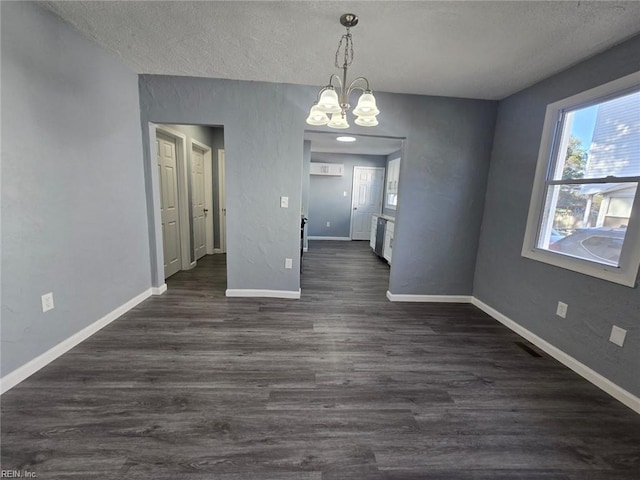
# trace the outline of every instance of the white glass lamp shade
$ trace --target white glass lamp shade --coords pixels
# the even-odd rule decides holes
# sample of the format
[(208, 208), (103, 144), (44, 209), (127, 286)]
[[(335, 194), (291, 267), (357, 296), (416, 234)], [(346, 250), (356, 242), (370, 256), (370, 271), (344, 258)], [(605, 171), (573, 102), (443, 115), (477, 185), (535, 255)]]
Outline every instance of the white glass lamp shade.
[(346, 119), (346, 117), (343, 117), (341, 113), (334, 113), (331, 115), (331, 119), (327, 126), (332, 128), (343, 129), (349, 128), (349, 125)]
[(360, 116), (356, 118), (355, 123), (356, 124), (361, 126), (370, 127), (377, 126), (379, 122), (378, 123), (377, 119), (375, 115), (372, 115), (368, 116)]
[(314, 104), (311, 108), (308, 118), (306, 119), (306, 123), (312, 125), (325, 125), (329, 122), (329, 118), (326, 113), (320, 110), (317, 104)]
[(356, 107), (353, 111), (354, 115), (359, 116), (374, 116), (379, 114), (381, 112), (377, 109), (375, 97), (369, 90), (360, 96), (358, 103)]
[(342, 109), (341, 109), (338, 96), (334, 88), (328, 88), (323, 91), (318, 102), (317, 101), (319, 110), (325, 113), (341, 113)]

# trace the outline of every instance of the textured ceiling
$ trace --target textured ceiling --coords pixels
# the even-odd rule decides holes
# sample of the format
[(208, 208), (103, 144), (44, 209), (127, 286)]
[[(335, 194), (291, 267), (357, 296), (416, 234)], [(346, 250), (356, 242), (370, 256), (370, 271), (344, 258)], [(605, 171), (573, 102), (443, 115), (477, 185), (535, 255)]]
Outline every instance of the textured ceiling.
[(501, 99), (640, 32), (640, 2), (476, 1), (376, 1), (356, 2), (308, 1), (240, 1), (180, 2), (47, 1), (42, 3), (118, 56), (136, 72), (317, 85), (325, 84), (333, 71), (334, 53), (344, 29), (337, 20), (342, 13), (353, 12), (360, 16), (360, 24), (353, 29), (355, 57), (349, 76), (366, 75), (374, 90), (393, 92), (491, 99)]

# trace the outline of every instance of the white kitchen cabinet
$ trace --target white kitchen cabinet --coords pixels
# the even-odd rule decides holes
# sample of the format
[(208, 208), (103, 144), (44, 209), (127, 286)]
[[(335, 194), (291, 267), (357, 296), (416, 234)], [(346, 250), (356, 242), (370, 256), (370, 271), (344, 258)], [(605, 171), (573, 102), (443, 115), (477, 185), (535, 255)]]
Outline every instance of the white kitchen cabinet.
[(391, 264), (394, 239), (394, 221), (387, 221), (385, 230), (383, 252), (383, 257)]
[(396, 158), (388, 161), (387, 180), (385, 187), (385, 207), (389, 209), (395, 210), (397, 205), (398, 197), (398, 188), (400, 165), (401, 158)]
[(399, 167), (400, 169), (400, 158), (395, 158), (397, 159), (390, 160), (388, 164), (387, 187), (387, 193), (398, 193)]

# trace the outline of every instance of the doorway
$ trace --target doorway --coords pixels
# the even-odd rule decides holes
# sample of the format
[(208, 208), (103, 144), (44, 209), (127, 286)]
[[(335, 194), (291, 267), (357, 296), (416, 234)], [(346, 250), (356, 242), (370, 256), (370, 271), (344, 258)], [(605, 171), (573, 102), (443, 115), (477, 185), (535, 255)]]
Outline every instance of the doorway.
[[(219, 161), (213, 154), (224, 150), (224, 135), (222, 127), (209, 126), (168, 124), (152, 125), (152, 134), (151, 143), (156, 147), (158, 167), (159, 214), (162, 233), (162, 252), (164, 259), (164, 278), (167, 279), (179, 272), (189, 271), (201, 263), (206, 267), (214, 253), (221, 253), (220, 242), (226, 236), (221, 234), (216, 213), (221, 203), (225, 204), (224, 191), (220, 192)], [(219, 263), (226, 263), (226, 258), (218, 258), (216, 271), (220, 272)]]
[[(313, 252), (315, 245), (324, 252), (330, 252), (341, 255), (356, 262), (364, 261), (388, 267), (377, 270), (388, 277), (393, 264), (392, 250), (395, 244), (394, 234), (397, 212), (401, 204), (398, 178), (400, 159), (404, 153), (404, 138), (356, 134), (347, 135), (321, 131), (304, 131), (302, 197), (303, 212), (307, 212), (308, 252)], [(315, 285), (309, 277), (313, 271), (303, 271), (303, 285)], [(359, 260), (355, 258), (356, 254), (362, 256)], [(378, 228), (379, 223), (383, 224), (382, 228)]]

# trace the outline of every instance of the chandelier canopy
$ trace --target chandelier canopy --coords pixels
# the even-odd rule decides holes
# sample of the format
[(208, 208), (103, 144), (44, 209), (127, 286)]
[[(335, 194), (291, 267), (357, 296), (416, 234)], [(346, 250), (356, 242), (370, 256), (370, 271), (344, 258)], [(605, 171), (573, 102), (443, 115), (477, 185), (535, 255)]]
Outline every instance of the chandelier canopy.
[(312, 106), (306, 122), (311, 125), (326, 125), (333, 128), (346, 129), (349, 125), (346, 114), (350, 110), (349, 98), (354, 89), (363, 91), (353, 112), (356, 117), (355, 124), (362, 126), (378, 126), (377, 116), (380, 112), (376, 105), (376, 100), (370, 88), (368, 79), (360, 76), (347, 85), (347, 71), (353, 60), (353, 43), (350, 28), (358, 25), (358, 17), (354, 14), (348, 13), (340, 16), (340, 22), (346, 29), (346, 33), (341, 36), (335, 56), (335, 67), (342, 70), (342, 77), (332, 73), (328, 84), (319, 91), (317, 99)]

